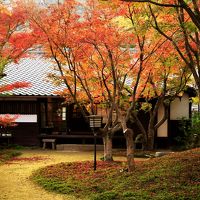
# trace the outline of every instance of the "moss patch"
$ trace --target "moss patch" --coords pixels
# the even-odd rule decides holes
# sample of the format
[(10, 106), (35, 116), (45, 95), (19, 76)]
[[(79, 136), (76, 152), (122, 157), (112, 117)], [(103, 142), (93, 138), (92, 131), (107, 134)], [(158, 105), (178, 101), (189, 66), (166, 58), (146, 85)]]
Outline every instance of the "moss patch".
[(7, 161), (8, 161), (16, 157), (21, 155), (21, 152), (13, 150), (0, 150), (0, 162), (1, 164), (6, 162)]
[(93, 162), (86, 162), (61, 163), (56, 165), (52, 165), (41, 169), (35, 172), (32, 178), (35, 181), (46, 189), (60, 193), (73, 195), (79, 198), (95, 200), (128, 200), (135, 199), (139, 200), (152, 199), (157, 200), (168, 199), (172, 200), (185, 199), (200, 199), (200, 149), (194, 149), (192, 150), (173, 154), (158, 158), (154, 158), (146, 162), (136, 162), (136, 171), (129, 173), (122, 169), (124, 168), (124, 163), (120, 162), (105, 162), (101, 161), (97, 163), (97, 171), (93, 172)]

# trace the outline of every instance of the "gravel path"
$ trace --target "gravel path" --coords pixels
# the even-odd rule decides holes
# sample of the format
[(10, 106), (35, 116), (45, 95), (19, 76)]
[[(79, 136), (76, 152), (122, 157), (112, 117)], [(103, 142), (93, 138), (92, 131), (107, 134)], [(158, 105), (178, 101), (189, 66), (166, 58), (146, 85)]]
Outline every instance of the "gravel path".
[(52, 164), (63, 162), (77, 161), (90, 160), (94, 158), (92, 152), (70, 152), (62, 151), (40, 150), (23, 150), (22, 153), (23, 153), (19, 158), (19, 160), (15, 160), (9, 163), (3, 164), (5, 165), (0, 165), (0, 200), (75, 200), (75, 198), (68, 196), (68, 197), (61, 195), (49, 192), (46, 191), (33, 183), (29, 178), (33, 171), (41, 167)]

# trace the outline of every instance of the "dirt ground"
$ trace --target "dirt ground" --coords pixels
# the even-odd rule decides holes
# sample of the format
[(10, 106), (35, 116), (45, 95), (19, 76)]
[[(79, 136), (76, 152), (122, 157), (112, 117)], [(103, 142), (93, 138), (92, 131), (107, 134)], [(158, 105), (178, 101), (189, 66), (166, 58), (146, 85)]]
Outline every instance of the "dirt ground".
[[(63, 162), (79, 161), (92, 160), (93, 158), (93, 152), (74, 152), (64, 151), (42, 150), (22, 150), (22, 155), (18, 159), (2, 165), (0, 165), (0, 200), (76, 200), (71, 196), (66, 196), (48, 192), (33, 183), (29, 178), (33, 171), (39, 168), (44, 166), (58, 163)], [(103, 155), (101, 151), (97, 155), (97, 160)], [(115, 159), (116, 160), (125, 159), (120, 157)]]

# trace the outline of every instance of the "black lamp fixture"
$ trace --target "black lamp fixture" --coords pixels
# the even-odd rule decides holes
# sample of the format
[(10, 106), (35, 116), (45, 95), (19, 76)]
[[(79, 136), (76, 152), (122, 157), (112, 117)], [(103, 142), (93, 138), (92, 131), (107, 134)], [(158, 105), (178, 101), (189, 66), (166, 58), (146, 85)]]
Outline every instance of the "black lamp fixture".
[(96, 169), (96, 164), (97, 166), (96, 161), (96, 145), (97, 133), (97, 129), (100, 128), (101, 128), (102, 124), (102, 116), (96, 115), (92, 115), (88, 116), (89, 120), (89, 124), (91, 129), (92, 129), (94, 137), (94, 172)]

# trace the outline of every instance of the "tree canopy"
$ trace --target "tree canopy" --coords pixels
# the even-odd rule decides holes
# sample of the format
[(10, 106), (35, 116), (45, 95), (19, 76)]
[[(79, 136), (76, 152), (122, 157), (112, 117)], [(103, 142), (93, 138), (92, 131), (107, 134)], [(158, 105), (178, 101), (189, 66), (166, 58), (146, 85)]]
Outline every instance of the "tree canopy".
[[(33, 35), (31, 30), (28, 28), (27, 19), (27, 15), (26, 11), (18, 4), (13, 4), (9, 7), (4, 4), (0, 1), (0, 79), (7, 75), (4, 72), (6, 65), (12, 62), (18, 62), (19, 59), (27, 56), (27, 51), (36, 43), (36, 39)], [(10, 84), (0, 84), (0, 94), (3, 95), (3, 93), (10, 91), (14, 89), (26, 87), (30, 86), (30, 84), (26, 82), (17, 82)], [(8, 115), (1, 117), (0, 121), (1, 125), (5, 125), (6, 126), (12, 124), (12, 122), (16, 120), (16, 116), (12, 117)]]
[[(166, 120), (168, 107), (172, 100), (183, 91), (190, 77), (188, 69), (188, 65), (183, 58), (188, 57), (186, 44), (180, 40), (185, 37), (184, 32), (180, 25), (181, 19), (176, 17), (178, 12), (185, 12), (179, 7), (171, 7), (167, 6), (167, 10), (146, 4), (143, 8), (139, 3), (131, 3), (115, 1), (113, 2), (101, 2), (90, 0), (82, 3), (71, 0), (41, 8), (35, 7), (29, 8), (29, 20), (30, 26), (33, 31), (38, 43), (42, 46), (45, 56), (52, 59), (56, 69), (60, 72), (60, 76), (51, 73), (51, 77), (58, 82), (63, 82), (66, 86), (61, 95), (63, 95), (67, 100), (76, 103), (81, 109), (81, 104), (87, 104), (92, 114), (96, 114), (95, 107), (96, 102), (107, 105), (108, 113), (106, 124), (102, 130), (106, 152), (105, 157), (112, 159), (112, 153), (110, 150), (112, 137), (116, 130), (122, 129), (127, 140), (127, 154), (129, 159), (130, 169), (133, 156), (133, 124), (137, 124), (143, 136), (147, 148), (153, 148), (153, 142), (156, 129)], [(148, 112), (150, 117), (148, 130), (146, 130), (138, 116), (139, 109)], [(164, 104), (166, 112), (161, 121), (156, 124), (156, 116), (159, 106)], [(188, 35), (188, 39), (196, 45), (194, 38), (195, 34)], [(168, 35), (177, 41), (175, 42), (168, 38)], [(194, 50), (191, 43), (190, 52)]]

